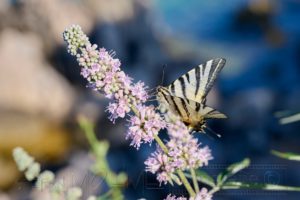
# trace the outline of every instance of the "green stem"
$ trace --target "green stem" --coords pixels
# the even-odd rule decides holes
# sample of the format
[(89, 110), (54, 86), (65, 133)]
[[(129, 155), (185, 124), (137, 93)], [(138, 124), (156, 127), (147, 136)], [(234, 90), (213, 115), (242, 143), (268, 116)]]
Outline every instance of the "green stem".
[(213, 194), (220, 190), (220, 187), (218, 186), (216, 186), (210, 190), (208, 194), (212, 195)]
[(191, 197), (195, 197), (196, 195), (193, 189), (187, 179), (184, 174), (181, 170), (177, 170), (177, 174), (178, 174), (183, 184), (187, 190), (190, 196)]
[(117, 174), (114, 173), (110, 168), (107, 162), (106, 158), (106, 150), (104, 150), (105, 152), (103, 152), (99, 153), (99, 145), (103, 145), (106, 143), (103, 141), (99, 142), (94, 131), (94, 127), (92, 123), (91, 123), (84, 117), (79, 117), (78, 120), (79, 124), (85, 135), (94, 155), (96, 156), (96, 160), (94, 172), (104, 179), (111, 189), (105, 194), (103, 198), (107, 195), (111, 196), (110, 200), (111, 199), (117, 200), (121, 200), (123, 199), (122, 190), (122, 186), (116, 186)]
[(200, 192), (199, 191), (199, 188), (197, 180), (196, 174), (194, 169), (190, 169), (191, 174), (193, 183), (196, 193)]
[(88, 141), (88, 142), (92, 148), (93, 152), (95, 152), (97, 147), (95, 146), (97, 146), (97, 142), (98, 140), (95, 134), (94, 133), (94, 128), (92, 124), (88, 122), (86, 118), (82, 117), (78, 117), (81, 119), (78, 120), (79, 124), (85, 135)]
[(154, 138), (155, 140), (164, 152), (164, 153), (168, 154), (168, 150), (164, 143), (162, 141), (157, 134), (156, 136), (155, 134)]

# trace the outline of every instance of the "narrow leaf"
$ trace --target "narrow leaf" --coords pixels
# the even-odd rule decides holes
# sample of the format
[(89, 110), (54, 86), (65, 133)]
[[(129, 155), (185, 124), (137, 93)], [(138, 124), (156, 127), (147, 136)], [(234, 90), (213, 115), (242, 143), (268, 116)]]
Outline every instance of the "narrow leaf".
[(240, 182), (230, 181), (231, 182), (226, 182), (222, 187), (222, 189), (256, 189), (265, 190), (282, 191), (300, 191), (300, 187), (296, 187), (277, 185), (271, 184), (253, 183)]
[(231, 165), (224, 171), (218, 175), (217, 179), (217, 183), (218, 185), (222, 185), (228, 178), (237, 173), (243, 169), (249, 166), (250, 164), (250, 160), (247, 158), (242, 161), (237, 163), (235, 163)]
[[(197, 181), (212, 187), (215, 187), (215, 183), (213, 178), (204, 171), (202, 170), (196, 170)], [(192, 176), (190, 174), (186, 173), (185, 174), (187, 178), (192, 178)]]
[(287, 124), (295, 122), (300, 121), (300, 113), (299, 113), (286, 117), (282, 118), (279, 120), (280, 124)]
[(300, 161), (300, 154), (296, 154), (291, 152), (281, 152), (273, 150), (272, 149), (271, 153), (276, 156), (284, 159), (292, 160), (296, 161)]

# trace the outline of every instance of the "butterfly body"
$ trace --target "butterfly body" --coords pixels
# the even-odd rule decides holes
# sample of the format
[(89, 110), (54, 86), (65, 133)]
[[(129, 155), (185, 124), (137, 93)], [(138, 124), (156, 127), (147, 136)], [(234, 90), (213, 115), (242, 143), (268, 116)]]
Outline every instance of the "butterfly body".
[(206, 123), (207, 119), (218, 118), (226, 118), (226, 116), (218, 111), (206, 105), (206, 97), (213, 84), (215, 80), (217, 75), (225, 64), (225, 59), (216, 59), (208, 61), (207, 63), (198, 66), (182, 76), (166, 87), (159, 86), (157, 89), (157, 98), (160, 103), (165, 105), (170, 111), (181, 119), (192, 131), (203, 132), (206, 127)]

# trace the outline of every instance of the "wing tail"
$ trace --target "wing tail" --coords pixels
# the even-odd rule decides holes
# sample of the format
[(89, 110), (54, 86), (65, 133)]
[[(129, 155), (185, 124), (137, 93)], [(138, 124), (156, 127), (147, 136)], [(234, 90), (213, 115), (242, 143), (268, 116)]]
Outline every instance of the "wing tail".
[(199, 113), (206, 119), (226, 119), (227, 117), (226, 115), (213, 108), (212, 108), (208, 106), (203, 105), (205, 104), (200, 104), (200, 108)]

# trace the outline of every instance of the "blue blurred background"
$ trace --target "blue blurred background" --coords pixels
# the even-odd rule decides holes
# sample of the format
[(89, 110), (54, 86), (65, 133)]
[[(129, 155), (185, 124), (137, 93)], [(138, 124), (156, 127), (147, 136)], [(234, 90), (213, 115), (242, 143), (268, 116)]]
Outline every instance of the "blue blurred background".
[[(112, 168), (116, 171), (125, 171), (129, 175), (128, 186), (125, 190), (126, 199), (163, 199), (168, 193), (181, 194), (183, 188), (160, 187), (152, 175), (144, 172), (144, 161), (155, 148), (144, 145), (138, 152), (125, 140), (126, 120), (117, 120), (116, 125), (109, 122), (105, 108), (108, 103), (102, 96), (85, 88), (86, 81), (79, 76), (79, 68), (75, 59), (68, 55), (62, 37), (63, 30), (72, 24), (79, 24), (90, 37), (91, 41), (110, 50), (114, 50), (121, 61), (123, 69), (136, 81), (141, 80), (152, 88), (160, 85), (164, 66), (166, 74), (162, 85), (167, 85), (179, 76), (196, 66), (212, 58), (223, 57), (227, 62), (206, 102), (224, 113), (230, 118), (223, 121), (210, 121), (210, 128), (223, 136), (219, 139), (213, 139), (203, 135), (198, 135), (200, 142), (211, 147), (214, 159), (205, 169), (215, 176), (228, 165), (249, 156), (252, 166), (237, 176), (236, 180), (296, 186), (300, 186), (300, 163), (280, 159), (269, 154), (272, 149), (300, 153), (299, 137), (300, 122), (281, 126), (274, 114), (279, 111), (287, 111), (285, 115), (300, 112), (300, 0), (263, 0), (191, 1), (153, 0), (108, 1), (102, 0), (72, 1), (4, 0), (0, 4), (0, 167), (0, 199), (41, 199), (41, 196), (30, 193), (30, 185), (19, 181), (20, 174), (16, 170), (9, 154), (14, 146), (21, 145), (36, 157), (44, 166), (64, 175), (69, 171), (87, 171), (92, 161), (88, 153), (88, 146), (75, 120), (78, 114), (84, 114), (96, 123), (98, 138), (110, 140), (111, 146), (108, 158)], [(215, 195), (214, 199), (299, 199), (299, 193), (289, 192), (243, 191), (223, 191)], [(77, 177), (75, 184), (82, 179)]]

